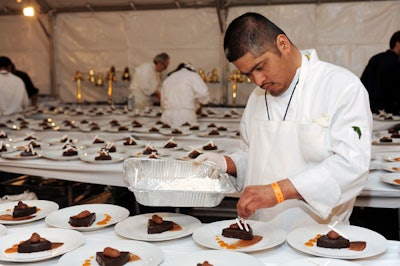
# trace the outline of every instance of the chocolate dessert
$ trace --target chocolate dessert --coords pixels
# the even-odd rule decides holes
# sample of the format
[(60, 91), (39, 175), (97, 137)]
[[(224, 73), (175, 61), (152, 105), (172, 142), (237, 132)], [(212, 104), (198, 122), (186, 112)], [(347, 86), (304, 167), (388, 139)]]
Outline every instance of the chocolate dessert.
[(41, 145), (32, 140), (26, 145), (29, 146), (31, 145), (33, 148), (40, 148), (41, 146)]
[(394, 138), (400, 138), (400, 133), (398, 132), (396, 132), (390, 135), (392, 136), (389, 137)]
[(232, 224), (228, 227), (223, 229), (222, 231), (222, 235), (229, 238), (234, 238), (246, 240), (250, 240), (253, 239), (253, 234), (252, 229), (249, 224), (247, 224), (249, 231), (246, 231), (245, 228), (244, 224), (241, 224), (243, 229), (240, 229), (239, 225), (237, 223), (233, 223), (235, 224)]
[(153, 153), (154, 151), (157, 155), (158, 154), (157, 150), (154, 148), (150, 146), (145, 146), (147, 147), (143, 150), (143, 154), (145, 155), (149, 155)]
[(125, 145), (137, 145), (136, 141), (133, 139), (135, 138), (129, 137), (127, 138), (126, 138), (124, 143), (122, 144)]
[(6, 152), (8, 150), (6, 144), (5, 144), (2, 142), (0, 142), (0, 152)]
[(197, 150), (195, 150), (191, 151), (188, 155), (188, 158), (193, 159), (197, 158), (197, 157), (202, 153)]
[(164, 232), (169, 230), (173, 228), (173, 222), (171, 221), (167, 221), (163, 220), (163, 218), (155, 214), (153, 215), (152, 215), (151, 219), (148, 219), (148, 221), (147, 230), (148, 234), (156, 234)]
[(33, 233), (30, 239), (23, 242), (18, 245), (18, 253), (29, 253), (43, 251), (52, 249), (51, 248), (51, 242), (43, 238), (38, 234), (37, 233)]
[(159, 129), (155, 127), (151, 127), (149, 130), (149, 132), (159, 132)]
[(20, 200), (16, 206), (14, 206), (12, 217), (13, 215), (13, 218), (17, 218), (22, 217), (29, 216), (37, 212), (37, 208), (36, 206), (32, 206), (30, 207), (26, 204), (21, 201)]
[(91, 143), (96, 144), (101, 143), (105, 143), (105, 141), (104, 140), (99, 138), (96, 136), (93, 140), (93, 142)]
[(214, 127), (216, 128), (217, 127), (215, 123), (212, 123), (208, 124), (208, 126), (209, 128)]
[(163, 128), (171, 128), (171, 126), (169, 124), (165, 123), (160, 127)]
[(211, 264), (207, 261), (202, 262), (204, 263), (197, 263), (197, 266), (213, 266), (213, 264)]
[(212, 142), (210, 142), (208, 143), (202, 147), (204, 151), (205, 150), (217, 150), (218, 148), (219, 147)]
[(0, 131), (0, 138), (7, 138), (7, 133), (3, 131)]
[(218, 125), (217, 130), (222, 131), (227, 131), (227, 128), (223, 126), (219, 126)]
[(118, 131), (128, 131), (129, 129), (125, 126), (119, 126), (118, 129)]
[(31, 148), (33, 147), (26, 147), (25, 146), (24, 151), (21, 152), (20, 155), (22, 157), (36, 156), (38, 154)]
[(173, 134), (183, 134), (181, 133), (183, 132), (178, 129), (174, 129), (170, 132)]
[(67, 146), (63, 151), (62, 156), (73, 156), (78, 155), (78, 153), (77, 149), (72, 146)]
[(102, 150), (99, 152), (99, 156), (96, 156), (95, 159), (96, 161), (101, 160), (110, 160), (113, 158), (109, 155), (108, 151)]
[(339, 234), (332, 230), (333, 231), (329, 231), (326, 235), (323, 235), (317, 239), (317, 247), (330, 248), (338, 249), (343, 248), (348, 248), (350, 245), (350, 241), (347, 239), (339, 235)]
[(71, 226), (78, 227), (88, 227), (91, 225), (92, 225), (96, 218), (96, 214), (94, 213), (89, 212), (88, 210), (84, 210), (78, 214), (69, 218), (69, 223)]
[(189, 128), (191, 130), (198, 130), (201, 128), (197, 125), (194, 125)]
[(212, 130), (207, 134), (210, 135), (219, 135), (220, 134), (218, 130)]
[(103, 252), (96, 252), (96, 262), (101, 266), (121, 266), (125, 264), (130, 261), (130, 252), (122, 251), (109, 247), (105, 247), (107, 248), (104, 248)]
[(173, 138), (172, 138), (166, 142), (163, 147), (164, 148), (173, 148), (177, 147), (177, 145), (173, 140)]
[(385, 137), (379, 138), (381, 139), (378, 141), (382, 142), (386, 142), (384, 143), (388, 142), (392, 142), (393, 140), (389, 137), (383, 136)]
[(37, 138), (35, 136), (31, 135), (30, 135), (25, 138), (24, 139), (25, 141), (32, 140), (37, 140)]
[(186, 122), (181, 125), (182, 126), (190, 126), (192, 125), (188, 122)]

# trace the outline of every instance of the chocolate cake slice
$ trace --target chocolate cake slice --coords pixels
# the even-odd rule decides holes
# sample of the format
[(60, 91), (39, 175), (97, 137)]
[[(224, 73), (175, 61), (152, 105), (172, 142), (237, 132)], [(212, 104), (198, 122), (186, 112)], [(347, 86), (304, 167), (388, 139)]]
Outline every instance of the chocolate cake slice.
[(246, 231), (244, 228), (246, 227), (242, 224), (243, 231), (236, 222), (235, 224), (232, 224), (228, 227), (223, 229), (222, 231), (222, 235), (229, 238), (234, 238), (246, 240), (250, 240), (253, 239), (253, 234), (252, 229), (249, 224), (247, 224), (249, 231)]
[(43, 238), (38, 234), (37, 233), (33, 233), (30, 239), (25, 241), (18, 245), (18, 250), (17, 248), (18, 253), (29, 253), (43, 251), (52, 249), (51, 248), (51, 242)]
[(29, 216), (37, 212), (37, 208), (36, 206), (32, 206), (30, 207), (26, 204), (21, 201), (19, 201), (17, 205), (14, 207), (13, 212), (13, 218), (17, 218), (22, 217)]
[(121, 266), (125, 264), (130, 261), (130, 252), (123, 251), (119, 251), (115, 249), (109, 247), (105, 247), (107, 248), (104, 248), (103, 252), (96, 252), (96, 262), (101, 266)]
[(87, 210), (85, 210), (80, 213), (74, 216), (71, 216), (69, 220), (69, 224), (72, 226), (77, 227), (88, 227), (91, 225), (92, 225), (96, 218), (96, 214), (95, 213), (91, 213)]
[(317, 246), (319, 247), (336, 249), (347, 248), (350, 246), (350, 241), (347, 239), (341, 236), (334, 231), (330, 231), (325, 235), (320, 236), (317, 241)]
[(197, 263), (197, 266), (213, 266), (213, 264), (211, 264), (207, 261), (202, 262), (204, 263)]
[(169, 230), (173, 228), (173, 222), (171, 221), (167, 221), (163, 220), (163, 218), (157, 215), (153, 215), (151, 219), (148, 219), (148, 223), (147, 228), (148, 234), (156, 234), (164, 232)]

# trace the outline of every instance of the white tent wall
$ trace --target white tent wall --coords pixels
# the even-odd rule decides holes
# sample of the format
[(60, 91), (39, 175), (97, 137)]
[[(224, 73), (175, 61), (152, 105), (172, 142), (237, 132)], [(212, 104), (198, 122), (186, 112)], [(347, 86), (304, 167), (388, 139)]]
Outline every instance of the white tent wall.
[[(92, 67), (96, 72), (105, 74), (113, 64), (119, 72), (128, 65), (131, 71), (140, 64), (152, 60), (155, 54), (164, 51), (171, 55), (170, 72), (179, 62), (190, 62), (197, 67), (209, 72), (216, 67), (223, 81), (226, 77), (224, 71), (226, 62), (222, 50), (222, 35), (220, 31), (217, 11), (213, 8), (182, 9), (138, 11), (71, 13), (60, 13), (55, 15), (53, 32), (55, 55), (54, 65), (56, 82), (51, 89), (49, 42), (37, 20), (20, 16), (0, 16), (0, 31), (4, 41), (0, 43), (1, 54), (9, 56), (16, 63), (17, 67), (29, 73), (42, 94), (49, 94), (56, 92), (63, 102), (76, 102), (76, 83), (72, 80), (76, 71), (86, 72)], [(227, 9), (227, 24), (236, 17), (248, 11), (263, 13), (284, 30), (292, 41), (301, 49), (316, 48), (321, 59), (347, 68), (359, 76), (372, 55), (387, 50), (390, 36), (396, 31), (400, 30), (400, 1), (373, 1), (341, 3), (255, 6), (251, 7), (235, 7)], [(96, 87), (84, 80), (82, 84), (84, 91), (84, 101), (107, 101), (107, 85)], [(238, 104), (244, 104), (254, 85), (248, 84), (239, 84)], [(126, 92), (128, 85), (121, 82), (115, 82), (115, 91)], [(225, 92), (225, 82), (219, 84), (217, 89)], [(228, 83), (228, 103), (231, 103), (230, 94), (231, 83)], [(126, 94), (121, 94), (119, 100), (123, 100)], [(216, 89), (211, 83), (209, 88)]]
[[(180, 62), (189, 62), (196, 67), (209, 71), (213, 68), (218, 68), (220, 74), (223, 64), (220, 49), (222, 35), (218, 26), (218, 19), (215, 9), (190, 9), (158, 11), (85, 13), (73, 14), (61, 14), (57, 16), (56, 23), (55, 37), (57, 76), (57, 86), (61, 100), (68, 102), (76, 102), (77, 83), (72, 80), (76, 71), (88, 72), (89, 68), (93, 68), (98, 73), (106, 74), (111, 66), (115, 66), (119, 79), (122, 72), (127, 65), (130, 69), (132, 74), (134, 68), (143, 63), (152, 61), (155, 55), (161, 52), (167, 52), (171, 58), (170, 66), (167, 72), (173, 70)], [(97, 87), (89, 83), (87, 79), (82, 82), (83, 100), (88, 102), (99, 101), (107, 101), (107, 83), (102, 87)], [(126, 99), (129, 84), (118, 81), (112, 85), (114, 91), (113, 101), (122, 102)]]
[(36, 18), (20, 16), (0, 16), (0, 32), (1, 36), (0, 49), (0, 56), (6, 56), (10, 58), (17, 68), (28, 73), (33, 81), (34, 85), (39, 89), (41, 94), (50, 94), (51, 90), (50, 81), (51, 80), (50, 69), (49, 41)]
[(295, 5), (233, 8), (229, 10), (227, 22), (228, 23), (238, 16), (246, 12), (257, 12), (266, 16), (277, 25), (282, 28), (299, 49), (304, 49), (315, 48), (320, 59), (329, 62), (342, 66), (350, 70), (359, 77), (370, 57), (376, 53), (389, 49), (389, 39), (394, 32), (400, 30), (400, 1), (384, 1), (386, 2), (337, 3), (314, 5)]

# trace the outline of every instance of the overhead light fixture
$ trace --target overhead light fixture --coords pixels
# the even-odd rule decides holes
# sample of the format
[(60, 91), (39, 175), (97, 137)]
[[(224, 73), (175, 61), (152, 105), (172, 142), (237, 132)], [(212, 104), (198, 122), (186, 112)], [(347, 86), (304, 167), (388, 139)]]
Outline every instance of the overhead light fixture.
[(35, 11), (33, 7), (32, 6), (28, 6), (28, 7), (23, 8), (23, 14), (24, 16), (28, 16), (31, 17), (35, 15)]

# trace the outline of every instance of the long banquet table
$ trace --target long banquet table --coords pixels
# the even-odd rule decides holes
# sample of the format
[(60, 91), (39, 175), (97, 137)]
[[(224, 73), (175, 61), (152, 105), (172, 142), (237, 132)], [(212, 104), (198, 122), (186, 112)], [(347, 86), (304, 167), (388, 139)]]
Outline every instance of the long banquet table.
[[(317, 258), (300, 252), (290, 247), (286, 242), (276, 247), (260, 251), (248, 253), (261, 261), (267, 266), (277, 266), (281, 264), (305, 258)], [(163, 252), (164, 262), (172, 261), (178, 256), (203, 250), (207, 250), (207, 248), (200, 246), (193, 240), (191, 236), (187, 236), (182, 238), (155, 242), (148, 242), (161, 248)], [(382, 254), (373, 257), (351, 260), (358, 265), (363, 265), (396, 266), (400, 264), (400, 241), (388, 241), (388, 250)], [(116, 234), (114, 230), (114, 225), (100, 230), (87, 232), (83, 232), (85, 240), (85, 245), (96, 244), (100, 242), (106, 243), (111, 246), (114, 241), (125, 239)], [(17, 232), (22, 229), (34, 230), (40, 228), (48, 228), (44, 221), (42, 220), (26, 224), (7, 226), (7, 234), (12, 234)], [(18, 263), (0, 262), (0, 266), (21, 265), (39, 265), (43, 266), (52, 265), (56, 265), (60, 257), (56, 257), (49, 260), (32, 263)]]
[[(72, 181), (114, 186), (125, 186), (122, 178), (123, 168), (123, 163), (101, 165), (87, 163), (79, 160), (69, 161), (58, 161), (41, 158), (32, 160), (12, 160), (0, 158), (0, 171), (46, 177)], [(371, 164), (372, 168), (365, 187), (361, 194), (357, 199), (356, 206), (365, 207), (392, 208), (400, 208), (400, 191), (397, 187), (381, 182), (379, 177), (387, 171), (373, 168), (374, 166), (382, 164), (382, 159), (379, 155), (389, 152), (400, 152), (399, 145), (373, 145), (373, 160)], [(16, 130), (6, 129), (8, 133), (17, 139), (31, 132), (40, 139), (60, 138), (65, 134), (70, 138), (82, 140), (92, 140), (96, 135), (108, 140), (115, 140), (124, 138), (132, 133), (136, 138), (148, 143), (167, 141), (171, 137), (160, 134), (151, 134), (143, 132), (96, 132), (73, 130), (65, 131), (43, 130)], [(144, 123), (151, 124), (158, 120), (159, 116), (138, 115), (138, 111), (133, 114), (110, 114), (98, 116), (94, 115), (70, 115), (56, 111), (48, 113), (35, 114), (31, 116), (38, 120), (49, 117), (58, 122), (68, 119), (78, 121), (86, 119), (92, 121), (107, 123), (112, 120), (119, 120), (123, 119), (132, 121), (137, 119)], [(181, 146), (197, 146), (203, 144), (212, 139), (216, 143), (225, 148), (223, 152), (229, 154), (239, 148), (239, 138), (230, 136), (226, 137), (212, 138), (199, 137), (196, 133), (185, 136), (174, 136), (174, 140)], [(208, 108), (220, 116), (203, 117), (199, 119), (199, 123), (205, 126), (211, 123), (227, 126), (231, 129), (237, 129), (240, 117), (225, 118), (221, 115), (234, 109), (229, 108)], [(374, 131), (378, 132), (396, 125), (397, 121), (386, 121), (374, 120)], [(234, 110), (239, 113), (243, 110)], [(6, 118), (0, 120), (4, 122)]]

